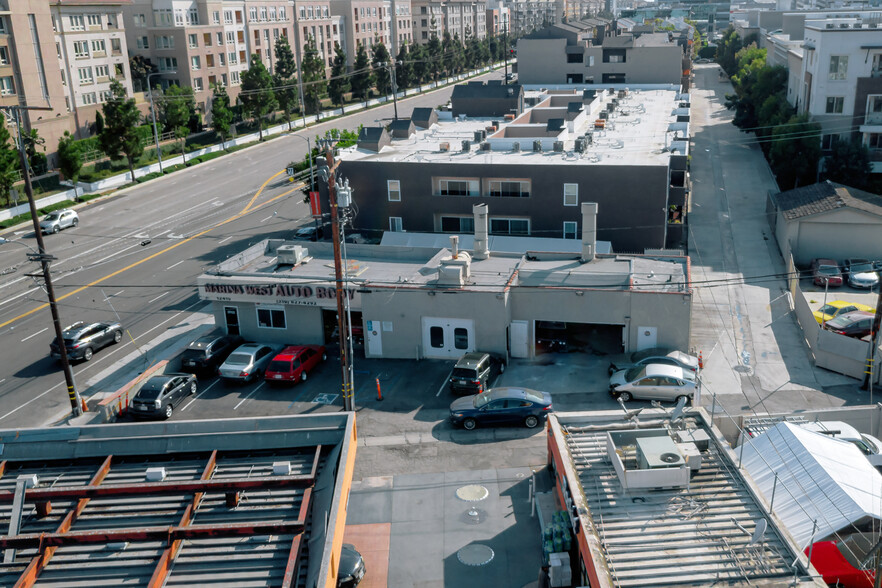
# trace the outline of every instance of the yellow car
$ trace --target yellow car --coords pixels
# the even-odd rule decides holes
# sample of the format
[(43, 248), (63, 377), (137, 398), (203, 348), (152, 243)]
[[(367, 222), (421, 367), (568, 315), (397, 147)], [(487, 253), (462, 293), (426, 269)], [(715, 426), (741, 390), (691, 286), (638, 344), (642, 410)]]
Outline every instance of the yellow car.
[(875, 309), (869, 306), (857, 303), (842, 301), (833, 301), (828, 303), (813, 313), (813, 315), (818, 324), (822, 324), (842, 314), (855, 311), (875, 312)]

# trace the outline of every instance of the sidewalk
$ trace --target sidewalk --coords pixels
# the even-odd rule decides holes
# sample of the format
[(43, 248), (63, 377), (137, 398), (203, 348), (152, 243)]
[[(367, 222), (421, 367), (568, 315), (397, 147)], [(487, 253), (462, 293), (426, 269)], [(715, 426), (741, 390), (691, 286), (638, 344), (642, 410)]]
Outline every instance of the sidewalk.
[[(800, 329), (792, 313), (783, 280), (765, 277), (786, 272), (765, 215), (767, 192), (779, 190), (754, 136), (743, 133), (731, 123), (734, 114), (724, 108), (725, 94), (733, 91), (729, 80), (719, 81), (716, 64), (696, 66), (696, 83), (691, 92), (693, 145), (691, 171), (693, 187), (689, 224), (689, 254), (691, 258), (694, 289), (691, 338), (692, 347), (703, 352), (703, 405), (710, 406), (714, 395), (730, 414), (791, 411), (797, 408), (824, 408), (865, 402), (855, 380), (815, 367)], [(839, 397), (825, 394), (825, 389), (835, 389)]]

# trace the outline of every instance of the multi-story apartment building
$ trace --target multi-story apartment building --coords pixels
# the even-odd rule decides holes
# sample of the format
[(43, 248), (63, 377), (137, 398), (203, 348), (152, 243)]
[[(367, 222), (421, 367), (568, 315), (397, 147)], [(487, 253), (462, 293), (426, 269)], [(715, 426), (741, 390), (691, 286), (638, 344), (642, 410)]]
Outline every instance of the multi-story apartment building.
[(412, 8), (410, 0), (390, 0), (392, 19), (391, 18), (392, 32), (391, 36), (392, 42), (392, 47), (389, 51), (396, 55), (402, 45), (410, 45), (414, 43), (412, 23)]
[(540, 29), (560, 21), (563, 14), (562, 5), (556, 0), (513, 0), (510, 5), (512, 29), (518, 37), (534, 30)]
[(488, 37), (500, 37), (511, 32), (510, 11), (507, 5), (501, 0), (490, 0), (486, 6), (486, 10), (485, 23)]
[(415, 42), (426, 43), (434, 35), (441, 38), (445, 32), (464, 41), (473, 37), (481, 39), (487, 37), (487, 5), (486, 1), (462, 0), (412, 0), (413, 10), (413, 25)]
[(354, 64), (357, 51), (359, 46), (364, 46), (369, 53), (374, 44), (382, 42), (392, 55), (394, 48), (392, 42), (392, 23), (393, 19), (392, 2), (385, 0), (330, 0), (331, 13), (341, 15), (342, 36), (345, 43), (341, 43), (347, 56), (350, 67)]
[(332, 65), (334, 54), (334, 43), (340, 43), (343, 47), (345, 43), (341, 36), (341, 28), (342, 16), (332, 12), (329, 0), (295, 0), (294, 7), (296, 20), (295, 29), (295, 41), (298, 64), (302, 58), (303, 48), (311, 37), (315, 41), (316, 47), (329, 69)]
[(414, 42), (424, 44), (428, 42), (433, 36), (442, 37), (445, 30), (445, 18), (443, 6), (443, 2), (439, 0), (412, 0), (413, 24), (413, 28)]

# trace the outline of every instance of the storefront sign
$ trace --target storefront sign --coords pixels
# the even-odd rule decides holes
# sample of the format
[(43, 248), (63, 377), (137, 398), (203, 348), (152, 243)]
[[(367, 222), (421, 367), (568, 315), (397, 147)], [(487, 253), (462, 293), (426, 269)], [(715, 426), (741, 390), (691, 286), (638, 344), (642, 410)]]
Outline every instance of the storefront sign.
[[(200, 299), (227, 302), (252, 302), (266, 304), (317, 306), (332, 308), (336, 307), (336, 296), (334, 287), (306, 285), (284, 284), (253, 284), (207, 283), (199, 286)], [(360, 308), (360, 301), (354, 287), (343, 291), (344, 295), (348, 296), (351, 306)]]

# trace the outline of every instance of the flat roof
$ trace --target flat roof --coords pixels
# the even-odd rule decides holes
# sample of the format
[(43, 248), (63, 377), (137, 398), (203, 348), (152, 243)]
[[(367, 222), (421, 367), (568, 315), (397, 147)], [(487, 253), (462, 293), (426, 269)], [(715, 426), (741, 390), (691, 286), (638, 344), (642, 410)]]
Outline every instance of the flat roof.
[[(677, 88), (669, 85), (582, 84), (563, 86), (525, 86), (525, 101), (537, 103), (510, 122), (502, 117), (461, 117), (454, 119), (451, 112), (440, 111), (438, 122), (428, 129), (419, 129), (409, 138), (394, 139), (378, 152), (352, 147), (340, 151), (341, 161), (371, 161), (421, 164), (442, 163), (457, 165), (498, 164), (529, 165), (667, 165), (672, 154), (688, 155), (689, 122), (677, 122), (678, 115), (675, 111), (684, 97)], [(597, 91), (593, 102), (583, 106), (575, 118), (567, 110), (571, 102), (583, 103), (583, 93), (585, 89)], [(617, 106), (600, 129), (595, 123), (615, 99)], [(576, 139), (590, 135), (590, 143), (582, 153), (576, 151)], [(566, 119), (562, 130), (548, 131), (548, 120)], [(490, 146), (484, 151), (475, 139), (475, 131), (485, 131), (487, 136), (480, 141)], [(542, 152), (533, 152), (534, 141), (542, 141)], [(555, 142), (562, 142), (562, 151), (554, 151)], [(470, 141), (469, 151), (463, 151), (463, 141)], [(486, 131), (493, 125), (497, 126), (496, 131)]]
[[(710, 420), (704, 409), (686, 409), (685, 418), (672, 425), (668, 411), (646, 408), (631, 420), (621, 411), (554, 413), (548, 418), (552, 449), (563, 459), (564, 474), (581, 526), (580, 532), (586, 535), (602, 586), (645, 588), (675, 586), (749, 585), (756, 586), (825, 586), (819, 579), (815, 582), (806, 574), (806, 558), (777, 518), (769, 513), (756, 487), (739, 469), (721, 434), (707, 424)], [(624, 488), (608, 451), (608, 434), (629, 438), (647, 433), (665, 437), (672, 432), (684, 439), (707, 439), (707, 449), (700, 451), (700, 466), (682, 487)], [(638, 471), (637, 445), (632, 440), (615, 445), (615, 452), (626, 468)], [(768, 525), (760, 540), (750, 543), (759, 521)]]
[[(599, 255), (590, 263), (581, 263), (578, 255), (571, 252), (531, 252), (527, 253), (493, 253), (485, 260), (472, 259), (470, 276), (463, 288), (467, 290), (501, 291), (513, 287), (565, 287), (612, 290), (679, 292), (684, 293), (690, 290), (687, 256)], [(331, 282), (335, 279), (332, 244), (325, 242), (289, 242), (274, 239), (263, 241), (217, 265), (214, 272), (201, 276), (200, 281), (217, 282), (219, 276), (227, 283), (253, 284), (256, 277), (264, 281), (312, 284), (316, 282)], [(447, 248), (346, 244), (346, 253), (349, 284), (377, 287), (436, 287), (442, 259), (451, 257), (451, 250)], [(294, 244), (308, 248), (308, 255), (303, 263), (295, 266), (278, 263), (279, 246)]]
[[(0, 431), (3, 461), (0, 465), (0, 520), (2, 549), (15, 549), (14, 559), (0, 565), (0, 586), (11, 586), (34, 571), (36, 583), (91, 587), (131, 585), (182, 586), (315, 586), (337, 576), (332, 564), (333, 529), (345, 520), (345, 506), (355, 448), (354, 414), (346, 413), (159, 423), (121, 424)], [(20, 532), (7, 534), (18, 502), (23, 497)]]

